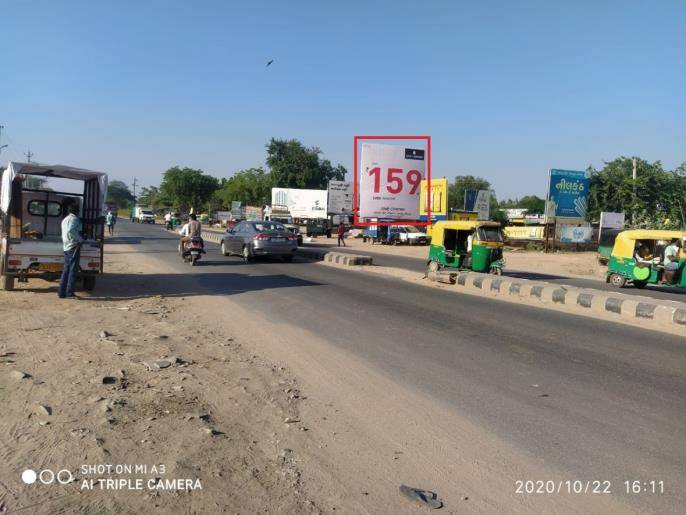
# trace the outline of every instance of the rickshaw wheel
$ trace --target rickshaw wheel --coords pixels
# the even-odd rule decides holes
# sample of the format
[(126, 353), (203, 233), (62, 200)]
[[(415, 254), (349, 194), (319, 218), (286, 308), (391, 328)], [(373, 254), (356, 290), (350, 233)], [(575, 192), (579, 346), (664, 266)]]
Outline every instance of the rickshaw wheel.
[(497, 268), (493, 268), (491, 271), (492, 274), (495, 275), (501, 276), (502, 274), (502, 268), (496, 267)]
[(614, 286), (618, 288), (621, 288), (625, 286), (626, 282), (626, 278), (623, 276), (619, 274), (612, 274), (610, 277), (610, 283)]
[(428, 268), (429, 272), (438, 272), (440, 268), (440, 264), (436, 261), (433, 260), (429, 262)]
[(638, 280), (634, 280), (633, 283), (634, 287), (641, 289), (645, 288), (648, 283), (647, 281)]

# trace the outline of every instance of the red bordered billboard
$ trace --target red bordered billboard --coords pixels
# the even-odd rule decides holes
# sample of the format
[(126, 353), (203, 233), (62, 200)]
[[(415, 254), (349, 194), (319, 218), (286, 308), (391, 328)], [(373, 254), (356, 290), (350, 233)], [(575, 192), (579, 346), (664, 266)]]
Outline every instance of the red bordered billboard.
[[(377, 141), (382, 140), (391, 144), (395, 141), (400, 141), (405, 143), (409, 140), (416, 141), (425, 141), (425, 147), (426, 156), (425, 165), (425, 176), (421, 178), (427, 180), (427, 191), (431, 191), (431, 137), (423, 135), (358, 135), (354, 137), (354, 162), (353, 169), (354, 173), (353, 190), (353, 221), (354, 225), (363, 227), (374, 226), (406, 225), (425, 226), (430, 225), (431, 215), (431, 210), (430, 199), (427, 199), (426, 211), (427, 217), (427, 221), (418, 221), (418, 218), (410, 220), (406, 219), (393, 219), (385, 218), (384, 221), (366, 221), (360, 218), (360, 153), (359, 151), (360, 143), (369, 140)], [(417, 205), (419, 205), (419, 197), (417, 197)]]

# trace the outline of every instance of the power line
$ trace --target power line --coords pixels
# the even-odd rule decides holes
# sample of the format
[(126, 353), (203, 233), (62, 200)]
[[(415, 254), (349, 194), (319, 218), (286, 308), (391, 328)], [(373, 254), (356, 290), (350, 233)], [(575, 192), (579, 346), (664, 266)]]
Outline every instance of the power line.
[[(3, 145), (0, 144), (0, 154), (1, 153), (3, 148), (7, 148), (8, 146), (7, 144)], [(1, 137), (2, 129), (4, 129), (4, 126), (2, 125), (0, 125), (0, 142), (1, 144)]]

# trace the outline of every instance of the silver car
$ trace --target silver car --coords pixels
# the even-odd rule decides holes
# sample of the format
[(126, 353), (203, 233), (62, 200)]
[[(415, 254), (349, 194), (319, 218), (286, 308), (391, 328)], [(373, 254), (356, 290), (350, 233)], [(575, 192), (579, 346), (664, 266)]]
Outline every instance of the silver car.
[(287, 262), (292, 260), (297, 250), (297, 237), (286, 229), (284, 225), (280, 223), (267, 221), (242, 221), (232, 229), (228, 230), (221, 242), (221, 251), (224, 256), (233, 255), (241, 255), (247, 263), (258, 256), (274, 256), (281, 257)]

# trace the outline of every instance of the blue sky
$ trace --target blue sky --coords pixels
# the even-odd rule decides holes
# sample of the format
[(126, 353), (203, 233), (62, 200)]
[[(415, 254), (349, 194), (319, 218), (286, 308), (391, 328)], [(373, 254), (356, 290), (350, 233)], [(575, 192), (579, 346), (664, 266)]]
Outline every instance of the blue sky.
[(114, 178), (158, 185), (162, 171), (175, 164), (200, 168), (221, 178), (243, 168), (264, 165), (264, 146), (271, 137), (295, 138), (321, 148), (332, 162), (344, 164), (352, 172), (352, 139), (355, 134), (404, 133), (432, 135), (433, 177), (470, 173), (490, 180), (499, 198), (545, 192), (548, 168), (582, 169), (622, 155), (637, 155), (673, 168), (686, 159), (686, 2), (682, 1), (393, 1), (138, 1), (0, 0), (1, 51), (0, 124), (4, 125), (2, 161), (23, 159), (29, 145), (38, 161), (62, 163), (105, 170)]

